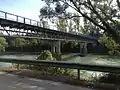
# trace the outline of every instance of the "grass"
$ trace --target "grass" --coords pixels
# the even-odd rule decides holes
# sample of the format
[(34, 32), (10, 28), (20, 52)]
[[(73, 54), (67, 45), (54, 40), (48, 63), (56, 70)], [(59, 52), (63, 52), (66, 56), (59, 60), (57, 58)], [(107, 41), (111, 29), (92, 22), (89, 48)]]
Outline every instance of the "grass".
[[(99, 65), (103, 65), (108, 66), (106, 65), (110, 66), (108, 65), (112, 66), (110, 65), (115, 66), (120, 66), (120, 57), (116, 56), (101, 55), (94, 55), (90, 54), (85, 57), (80, 57), (79, 54), (66, 54), (62, 56), (62, 59), (66, 61), (70, 61), (75, 62), (88, 64)], [(99, 78), (100, 77), (104, 75), (106, 73), (99, 72), (89, 71), (81, 70), (81, 78), (84, 79), (92, 81), (97, 81)], [(76, 74), (77, 73), (76, 70), (74, 70), (72, 71)]]
[(93, 64), (97, 65), (95, 64), (100, 65), (109, 65), (116, 66), (120, 66), (120, 57), (119, 56), (115, 56), (101, 55), (94, 55), (90, 54), (85, 57), (80, 57), (79, 54), (66, 54), (62, 56), (62, 59), (66, 61), (70, 61), (75, 62), (89, 64)]
[[(67, 61), (78, 62), (79, 63), (92, 64), (103, 65), (107, 65), (120, 66), (120, 57), (116, 56), (101, 55), (95, 55), (89, 54), (85, 57), (81, 57), (80, 58), (79, 53), (69, 53), (71, 54), (66, 54), (62, 55), (62, 60)], [(26, 58), (32, 60), (36, 58), (36, 55), (0, 55), (0, 57), (5, 58), (16, 58), (25, 59)]]

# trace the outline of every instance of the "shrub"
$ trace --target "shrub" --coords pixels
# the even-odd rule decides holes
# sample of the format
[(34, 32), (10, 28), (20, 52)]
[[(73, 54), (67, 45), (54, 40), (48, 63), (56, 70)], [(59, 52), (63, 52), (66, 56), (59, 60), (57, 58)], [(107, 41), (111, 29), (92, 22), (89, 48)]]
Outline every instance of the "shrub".
[[(71, 70), (69, 69), (62, 68), (52, 67), (46, 67), (39, 65), (33, 65), (32, 68), (38, 70), (43, 70), (41, 71), (46, 72), (58, 75), (70, 75)], [(38, 57), (37, 59), (40, 60), (61, 60), (61, 54), (53, 53), (49, 52), (51, 51), (46, 50), (42, 52), (41, 53)]]
[(104, 35), (103, 36), (99, 38), (99, 42), (103, 45), (108, 49), (108, 53), (111, 55), (120, 55), (120, 45), (115, 42), (112, 37), (111, 37)]
[(56, 60), (61, 60), (62, 59), (61, 56), (62, 58), (61, 54), (53, 53), (52, 52), (52, 56), (56, 58)]
[(55, 57), (53, 57), (52, 53), (50, 51), (46, 50), (42, 52), (41, 53), (37, 58), (39, 60), (56, 60)]

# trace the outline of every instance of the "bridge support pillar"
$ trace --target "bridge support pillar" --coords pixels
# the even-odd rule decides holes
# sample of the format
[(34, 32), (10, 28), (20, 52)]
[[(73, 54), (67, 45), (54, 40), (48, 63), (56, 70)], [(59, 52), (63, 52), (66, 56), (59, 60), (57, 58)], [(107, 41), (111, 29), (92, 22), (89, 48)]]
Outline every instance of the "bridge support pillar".
[(54, 53), (61, 54), (61, 42), (59, 41), (52, 41), (51, 46), (51, 52)]
[(54, 53), (55, 53), (56, 50), (55, 43), (53, 40), (51, 43), (51, 52)]
[(56, 43), (56, 52), (57, 54), (61, 54), (61, 43), (62, 42), (58, 41)]
[(87, 42), (80, 42), (80, 56), (86, 56), (87, 54)]
[(52, 41), (51, 44), (51, 51), (53, 55), (54, 58), (55, 56), (56, 60), (61, 60), (61, 41)]

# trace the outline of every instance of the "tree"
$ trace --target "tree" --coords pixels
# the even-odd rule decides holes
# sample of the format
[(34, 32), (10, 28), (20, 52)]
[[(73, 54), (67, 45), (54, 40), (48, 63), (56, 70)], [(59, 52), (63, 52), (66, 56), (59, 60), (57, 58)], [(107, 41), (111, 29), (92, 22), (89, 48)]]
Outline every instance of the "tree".
[[(47, 18), (53, 17), (70, 18), (77, 17), (81, 17), (81, 16), (86, 19), (86, 22), (88, 22), (92, 24), (98, 28), (102, 30), (106, 33), (107, 36), (112, 36), (113, 40), (114, 39), (118, 44), (120, 40), (119, 35), (117, 32), (119, 31), (119, 27), (118, 27), (119, 25), (117, 17), (120, 17), (119, 13), (120, 7), (120, 1), (118, 0), (116, 0), (114, 3), (114, 0), (41, 0), (44, 1), (46, 4), (47, 5), (40, 10), (41, 15), (39, 16), (46, 16), (44, 17), (50, 16)], [(70, 7), (72, 11), (80, 13), (78, 14), (80, 15), (75, 15), (69, 16), (68, 10)], [(114, 28), (114, 26), (116, 27), (118, 28)], [(54, 8), (53, 6), (54, 4)]]
[(109, 54), (112, 55), (120, 55), (120, 45), (115, 42), (112, 38), (113, 37), (109, 37), (105, 35), (103, 35), (103, 36), (99, 38), (99, 42), (106, 47), (107, 47), (108, 51)]
[(23, 38), (15, 38), (15, 39), (11, 41), (11, 45), (14, 47), (22, 48), (21, 49), (22, 51), (23, 48), (27, 43), (25, 39)]
[(5, 51), (5, 47), (9, 44), (6, 42), (6, 39), (4, 37), (0, 37), (0, 52), (4, 52)]
[(39, 60), (55, 60), (55, 59), (50, 51), (46, 50), (42, 52), (41, 53), (37, 58)]
[(28, 41), (30, 45), (39, 45), (40, 43), (40, 39), (31, 39)]
[(67, 20), (62, 18), (59, 18), (57, 22), (56, 21), (57, 25), (57, 28), (62, 31), (67, 32)]

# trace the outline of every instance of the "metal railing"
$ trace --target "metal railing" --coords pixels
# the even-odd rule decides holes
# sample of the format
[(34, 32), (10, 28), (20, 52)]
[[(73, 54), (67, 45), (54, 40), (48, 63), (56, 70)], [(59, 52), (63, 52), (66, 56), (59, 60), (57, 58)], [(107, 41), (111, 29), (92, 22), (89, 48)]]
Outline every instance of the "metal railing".
[(40, 27), (44, 27), (50, 29), (57, 30), (55, 29), (56, 27), (52, 25), (48, 25), (47, 23), (47, 26), (45, 22), (47, 21), (40, 21), (42, 22), (35, 20), (31, 19), (17, 15), (13, 14), (3, 11), (0, 10), (0, 18), (1, 18), (14, 21), (19, 22), (26, 24), (32, 25)]
[[(40, 26), (40, 22), (38, 22), (38, 21), (27, 18), (13, 14), (6, 12), (0, 10), (0, 17), (5, 19), (12, 20), (14, 21), (23, 23), (33, 25)], [(31, 23), (34, 22), (34, 24)]]
[(35, 65), (39, 65), (49, 67), (54, 67), (65, 68), (76, 69), (77, 71), (77, 73), (78, 77), (76, 78), (80, 79), (80, 70), (85, 70), (94, 71), (105, 72), (116, 73), (120, 73), (120, 67), (116, 66), (112, 66), (98, 65), (85, 64), (72, 62), (64, 61), (53, 61), (39, 60), (35, 60), (23, 59), (25, 60), (21, 59), (23, 60), (18, 59), (14, 59), (4, 58), (0, 58), (0, 62), (14, 63), (18, 64), (22, 64)]

